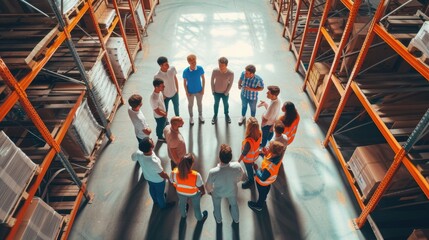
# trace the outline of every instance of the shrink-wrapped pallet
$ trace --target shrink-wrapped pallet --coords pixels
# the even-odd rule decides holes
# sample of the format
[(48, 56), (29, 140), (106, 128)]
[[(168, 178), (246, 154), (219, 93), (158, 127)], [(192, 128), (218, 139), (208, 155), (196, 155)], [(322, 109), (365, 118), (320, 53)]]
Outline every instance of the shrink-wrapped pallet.
[(65, 150), (71, 157), (85, 158), (89, 158), (96, 144), (102, 130), (102, 127), (98, 124), (96, 120), (93, 116), (86, 100), (85, 100), (78, 109), (76, 113), (72, 123), (69, 129), (65, 138), (62, 143), (62, 146)]
[(37, 168), (37, 165), (30, 160), (24, 152), (14, 144), (4, 132), (0, 130), (0, 223), (6, 223), (16, 206), (17, 202), (21, 197), (29, 183)]
[(110, 37), (107, 43), (107, 50), (113, 66), (116, 77), (120, 79), (127, 79), (131, 69), (131, 62), (126, 49), (124, 41), (122, 37)]
[(116, 88), (102, 63), (100, 60), (95, 63), (93, 67), (88, 73), (89, 77), (92, 87), (94, 93), (97, 100), (100, 104), (105, 116), (108, 117), (113, 109), (117, 94)]

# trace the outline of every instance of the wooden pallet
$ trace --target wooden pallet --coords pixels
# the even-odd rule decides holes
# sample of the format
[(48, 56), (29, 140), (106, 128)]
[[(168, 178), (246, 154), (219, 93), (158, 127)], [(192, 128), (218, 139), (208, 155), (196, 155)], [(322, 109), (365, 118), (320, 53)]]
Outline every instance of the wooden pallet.
[(424, 63), (428, 65), (429, 65), (429, 56), (428, 56), (422, 52), (419, 48), (413, 45), (411, 41), (408, 47), (408, 50), (410, 53), (418, 58)]

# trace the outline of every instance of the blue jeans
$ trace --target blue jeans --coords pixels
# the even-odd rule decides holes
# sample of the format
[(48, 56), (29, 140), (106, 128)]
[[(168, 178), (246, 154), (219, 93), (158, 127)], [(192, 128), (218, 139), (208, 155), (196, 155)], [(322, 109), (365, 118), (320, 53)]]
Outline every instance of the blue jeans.
[(241, 93), (242, 107), (242, 116), (245, 116), (247, 111), (247, 105), (249, 105), (251, 112), (251, 116), (254, 117), (255, 117), (256, 111), (257, 99), (253, 100), (248, 99), (242, 94)]
[(224, 93), (217, 93), (215, 92), (213, 93), (214, 97), (214, 117), (217, 117), (218, 113), (219, 103), (221, 98), (223, 103), (224, 108), (224, 112), (225, 116), (229, 116), (229, 102), (228, 104), (229, 95), (225, 95)]
[(163, 131), (166, 125), (166, 117), (161, 117), (159, 118), (155, 118), (157, 124), (156, 129), (156, 134), (159, 140), (159, 138), (164, 138), (163, 135)]
[(165, 181), (159, 182), (161, 183), (156, 183), (149, 181), (148, 180), (149, 188), (149, 192), (153, 200), (154, 204), (156, 204), (161, 208), (165, 208), (166, 206), (166, 202), (164, 193), (165, 185)]
[(262, 207), (265, 202), (267, 198), (267, 196), (270, 190), (271, 185), (266, 186), (262, 186), (257, 183), (256, 184), (258, 191), (258, 196), (257, 205), (260, 207)]
[(267, 125), (261, 128), (262, 132), (262, 140), (260, 145), (261, 147), (265, 147), (268, 141), (271, 140), (274, 134), (274, 132), (270, 131), (270, 130), (273, 125)]
[(165, 98), (164, 101), (166, 109), (166, 112), (168, 112), (168, 108), (170, 100), (172, 101), (174, 109), (175, 115), (175, 116), (179, 116), (179, 97), (177, 91), (175, 95), (174, 95), (170, 98)]
[(247, 180), (248, 182), (253, 184), (254, 182), (254, 174), (253, 163), (244, 163), (247, 174), (248, 180)]

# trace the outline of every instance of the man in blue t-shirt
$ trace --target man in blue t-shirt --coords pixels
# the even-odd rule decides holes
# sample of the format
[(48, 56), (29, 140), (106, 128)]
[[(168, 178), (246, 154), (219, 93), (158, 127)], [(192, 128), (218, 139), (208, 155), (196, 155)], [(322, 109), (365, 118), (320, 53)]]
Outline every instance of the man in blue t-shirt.
[(201, 66), (197, 66), (196, 61), (196, 57), (193, 53), (186, 57), (190, 66), (185, 69), (183, 73), (184, 86), (188, 100), (188, 109), (190, 117), (190, 124), (192, 125), (194, 124), (193, 117), (193, 110), (194, 98), (197, 98), (197, 103), (199, 115), (199, 122), (204, 124), (204, 119), (202, 115), (202, 100), (204, 93), (205, 79), (204, 74), (204, 70)]
[(249, 105), (251, 112), (251, 116), (255, 118), (256, 111), (256, 107), (258, 99), (258, 92), (264, 90), (264, 84), (262, 78), (255, 74), (256, 70), (255, 65), (247, 65), (241, 75), (238, 84), (238, 88), (241, 89), (242, 111), (242, 117), (239, 119), (238, 124), (241, 125), (245, 122), (245, 118), (247, 110), (247, 105)]

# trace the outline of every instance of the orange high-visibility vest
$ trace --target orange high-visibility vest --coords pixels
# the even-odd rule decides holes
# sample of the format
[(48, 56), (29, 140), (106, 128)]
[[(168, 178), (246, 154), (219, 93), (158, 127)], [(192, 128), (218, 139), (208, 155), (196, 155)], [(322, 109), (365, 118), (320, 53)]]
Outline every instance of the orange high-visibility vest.
[(176, 182), (173, 182), (174, 187), (175, 187), (177, 192), (184, 195), (188, 195), (190, 196), (196, 194), (198, 191), (198, 187), (196, 186), (197, 178), (197, 172), (193, 170), (189, 173), (187, 179), (181, 179), (179, 174), (178, 172), (178, 168), (175, 168), (172, 172), (175, 176)]
[(295, 137), (300, 119), (300, 117), (298, 113), (297, 116), (295, 120), (294, 120), (290, 126), (285, 126), (285, 128), (283, 134), (286, 134), (288, 138), (288, 145), (292, 143)]
[(254, 177), (257, 183), (262, 186), (267, 186), (273, 183), (274, 183), (277, 178), (277, 176), (282, 162), (280, 159), (279, 163), (275, 164), (269, 160), (271, 157), (271, 153), (269, 153), (263, 160), (262, 162), (261, 169), (263, 171), (266, 169), (270, 172), (271, 176), (267, 179), (264, 181), (260, 180), (258, 176), (256, 174), (255, 177)]
[(250, 146), (250, 149), (248, 153), (244, 156), (243, 161), (245, 163), (253, 163), (258, 158), (259, 154), (259, 147), (262, 140), (262, 134), (256, 142), (253, 138), (249, 137), (243, 140), (242, 145), (242, 149), (243, 151), (245, 144), (246, 146), (246, 142), (249, 142)]

